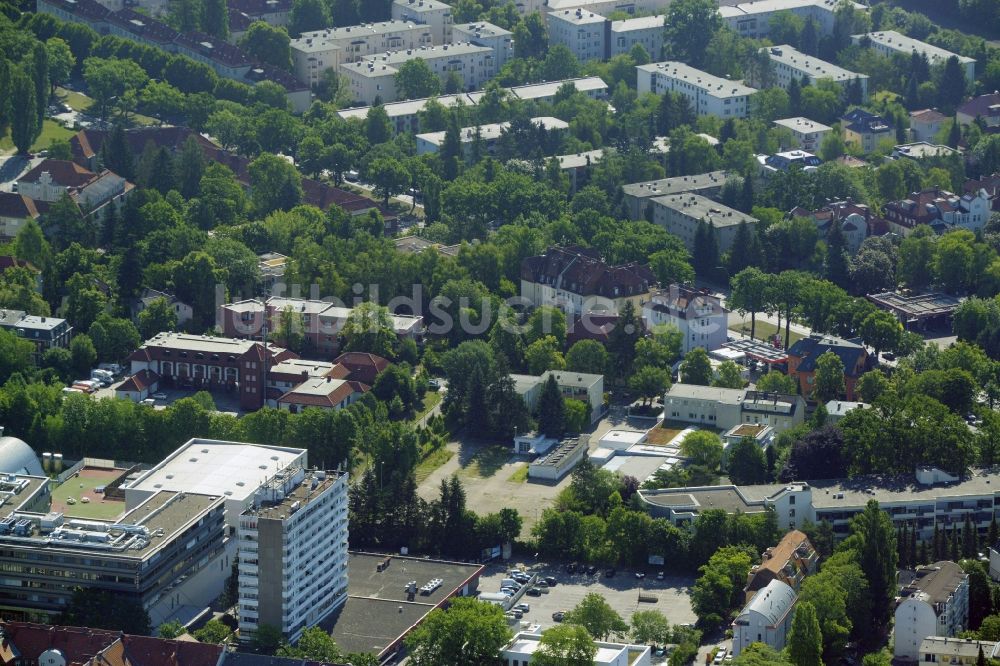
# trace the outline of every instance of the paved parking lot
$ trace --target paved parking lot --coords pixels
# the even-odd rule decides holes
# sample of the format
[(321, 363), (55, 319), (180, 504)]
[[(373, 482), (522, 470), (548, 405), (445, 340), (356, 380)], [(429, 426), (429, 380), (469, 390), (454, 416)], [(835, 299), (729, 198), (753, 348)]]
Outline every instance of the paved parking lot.
[[(519, 602), (530, 605), (530, 610), (521, 620), (541, 625), (543, 630), (555, 624), (551, 617), (554, 612), (571, 610), (588, 594), (594, 592), (599, 594), (628, 622), (636, 610), (660, 610), (672, 624), (694, 623), (697, 619), (691, 608), (688, 590), (695, 580), (691, 577), (679, 576), (667, 576), (663, 581), (655, 580), (655, 569), (642, 581), (636, 579), (633, 570), (618, 570), (613, 578), (606, 578), (602, 569), (593, 575), (567, 573), (562, 565), (528, 564), (526, 568), (545, 576), (554, 576), (559, 584), (539, 597), (525, 596)], [(490, 565), (480, 581), (479, 592), (497, 592), (507, 571), (512, 568), (527, 569), (515, 563), (504, 565)], [(640, 593), (656, 596), (656, 603), (640, 603), (638, 599)]]

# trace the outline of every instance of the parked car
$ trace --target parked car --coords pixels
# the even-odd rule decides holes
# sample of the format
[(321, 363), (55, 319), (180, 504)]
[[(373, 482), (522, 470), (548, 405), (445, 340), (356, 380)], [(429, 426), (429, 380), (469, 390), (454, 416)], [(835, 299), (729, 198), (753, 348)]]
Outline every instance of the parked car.
[(558, 582), (556, 578), (551, 576), (548, 576), (544, 578), (544, 582), (550, 587), (552, 587), (556, 586)]
[(349, 182), (358, 182), (360, 177), (359, 171), (351, 169), (344, 173), (344, 179)]
[(541, 589), (533, 587), (527, 590), (526, 593), (528, 596), (541, 597), (542, 593)]
[(657, 574), (656, 578), (661, 581), (665, 579), (665, 572), (661, 570)]
[(643, 580), (646, 576), (647, 575), (643, 572), (636, 572), (634, 575), (637, 580)]
[(563, 622), (565, 615), (565, 611), (557, 611), (552, 614), (552, 619), (556, 622)]
[(586, 572), (588, 575), (592, 575), (596, 573), (598, 569), (595, 565), (591, 565), (587, 567)]
[(428, 390), (438, 391), (441, 387), (441, 383), (439, 379), (432, 378), (428, 380)]
[(717, 666), (722, 664), (728, 652), (727, 648), (723, 646), (720, 646), (717, 651), (713, 662)]
[(515, 609), (513, 609), (509, 612), (514, 615), (515, 618), (519, 620), (523, 618), (523, 612), (519, 610)]
[(168, 396), (164, 393), (160, 392), (152, 394), (152, 397), (157, 400), (166, 400)]
[(571, 574), (576, 572), (578, 567), (579, 566), (575, 563), (568, 563), (565, 568), (566, 572)]
[(530, 605), (526, 603), (520, 603), (513, 607), (515, 608), (513, 609), (518, 610), (524, 613), (530, 612)]

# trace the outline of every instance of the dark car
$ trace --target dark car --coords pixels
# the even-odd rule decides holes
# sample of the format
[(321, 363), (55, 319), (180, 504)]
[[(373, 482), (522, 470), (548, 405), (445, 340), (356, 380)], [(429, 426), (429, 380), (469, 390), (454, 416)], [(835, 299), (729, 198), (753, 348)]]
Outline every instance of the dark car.
[(557, 585), (557, 580), (555, 577), (549, 576), (544, 578), (544, 582), (550, 587), (553, 587)]
[(571, 574), (576, 572), (577, 568), (577, 564), (575, 563), (568, 563), (565, 568), (566, 572)]
[(598, 569), (595, 565), (591, 565), (587, 567), (586, 572), (588, 575), (592, 575), (596, 573)]
[(552, 614), (552, 619), (556, 622), (563, 622), (565, 615), (565, 611), (558, 611)]
[(534, 587), (527, 590), (526, 594), (529, 596), (540, 597), (542, 594), (541, 588)]

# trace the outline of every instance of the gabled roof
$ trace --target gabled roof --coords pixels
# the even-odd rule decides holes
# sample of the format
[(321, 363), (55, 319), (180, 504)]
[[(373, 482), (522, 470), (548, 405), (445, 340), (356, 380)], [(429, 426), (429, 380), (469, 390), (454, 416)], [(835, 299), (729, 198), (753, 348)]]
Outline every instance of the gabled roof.
[(94, 656), (120, 638), (122, 634), (118, 632), (78, 627), (54, 626), (20, 622), (3, 622), (4, 643), (11, 646), (25, 663), (38, 663), (38, 657), (44, 652), (51, 649), (57, 649), (65, 656), (68, 666), (81, 666)]
[(69, 160), (46, 159), (18, 179), (18, 183), (35, 183), (39, 181), (43, 173), (48, 173), (54, 183), (64, 187), (82, 187), (97, 177), (95, 173)]
[(610, 266), (600, 259), (593, 250), (574, 246), (549, 248), (543, 255), (525, 258), (521, 265), (521, 279), (537, 283), (558, 285), (561, 289), (586, 296), (599, 296), (610, 298), (636, 295), (647, 292), (656, 281), (655, 276), (646, 265), (634, 263), (618, 266)]
[(996, 115), (1000, 110), (996, 108), (1000, 103), (1000, 93), (994, 92), (995, 93), (982, 95), (973, 98), (958, 107), (958, 112), (971, 117), (981, 116)]
[(146, 369), (143, 369), (128, 378), (117, 387), (116, 391), (131, 392), (141, 392), (154, 385), (159, 381), (160, 377), (157, 373)]
[(37, 218), (40, 215), (33, 199), (18, 193), (0, 192), (0, 217), (19, 219)]
[(859, 360), (867, 357), (867, 352), (861, 345), (845, 340), (828, 336), (812, 336), (798, 340), (788, 350), (788, 355), (801, 358), (797, 371), (802, 372), (810, 372), (815, 371), (817, 358), (828, 351), (835, 353), (843, 362), (846, 376), (853, 377), (857, 376), (856, 368)]
[(355, 393), (363, 393), (368, 391), (369, 387), (361, 382), (355, 381), (321, 377), (309, 379), (281, 396), (278, 400), (279, 404), (286, 404), (307, 407), (335, 408), (345, 399)]
[(369, 385), (373, 385), (378, 375), (390, 366), (389, 361), (381, 356), (363, 352), (347, 352), (334, 359), (334, 364), (346, 368), (351, 378)]
[(915, 121), (927, 123), (940, 122), (946, 121), (949, 118), (935, 109), (922, 109), (924, 110), (914, 111), (910, 113), (911, 121)]

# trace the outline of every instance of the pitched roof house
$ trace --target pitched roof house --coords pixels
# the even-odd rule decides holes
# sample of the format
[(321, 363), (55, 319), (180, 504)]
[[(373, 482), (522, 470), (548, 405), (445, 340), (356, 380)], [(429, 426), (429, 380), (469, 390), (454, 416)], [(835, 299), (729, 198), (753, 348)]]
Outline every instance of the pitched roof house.
[(958, 107), (956, 115), (958, 122), (965, 125), (970, 124), (977, 118), (981, 118), (989, 128), (1000, 126), (1000, 93), (995, 92), (982, 95), (973, 98)]
[(814, 389), (816, 362), (819, 357), (828, 351), (836, 354), (843, 363), (845, 370), (846, 399), (850, 401), (855, 399), (855, 385), (860, 376), (869, 369), (869, 355), (864, 346), (855, 342), (815, 333), (797, 341), (787, 350), (788, 360), (788, 374), (799, 382), (802, 395), (807, 397), (812, 395)]
[(770, 547), (762, 554), (761, 563), (751, 568), (745, 589), (746, 599), (748, 603), (754, 595), (773, 580), (780, 580), (797, 592), (804, 578), (816, 571), (819, 556), (806, 535), (799, 530), (792, 530), (785, 535), (776, 546)]
[(28, 219), (39, 219), (40, 213), (34, 201), (30, 198), (20, 193), (0, 192), (0, 238), (7, 240), (15, 238)]
[(883, 139), (895, 139), (895, 130), (882, 116), (874, 114), (860, 108), (855, 108), (844, 115), (841, 119), (845, 142), (853, 144), (866, 153), (873, 151)]
[(892, 231), (908, 236), (917, 225), (928, 224), (941, 233), (951, 227), (958, 227), (974, 231), (981, 229), (990, 218), (991, 197), (984, 191), (960, 195), (935, 187), (911, 193), (906, 199), (886, 203), (884, 207), (885, 217)]

